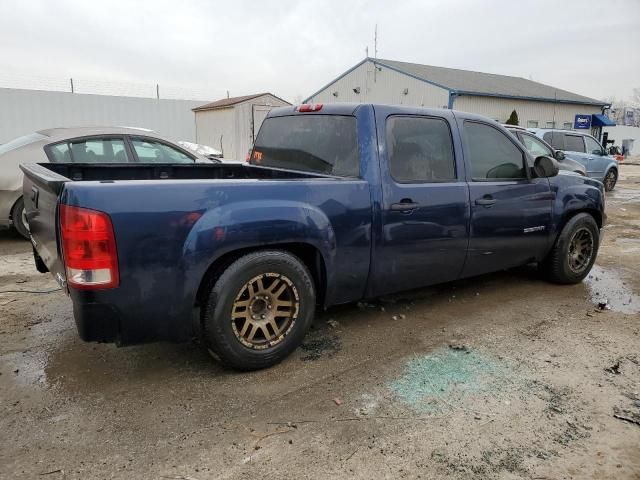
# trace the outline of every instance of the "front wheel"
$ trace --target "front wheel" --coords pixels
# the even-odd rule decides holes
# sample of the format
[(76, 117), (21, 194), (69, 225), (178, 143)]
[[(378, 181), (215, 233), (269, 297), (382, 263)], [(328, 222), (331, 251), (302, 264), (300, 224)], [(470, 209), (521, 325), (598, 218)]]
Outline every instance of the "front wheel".
[(609, 170), (609, 171), (606, 175), (603, 181), (605, 189), (605, 191), (612, 191), (616, 185), (618, 176), (617, 171), (613, 168)]
[(315, 309), (315, 287), (309, 271), (297, 257), (282, 251), (259, 251), (241, 257), (228, 267), (215, 283), (209, 294), (203, 317), (204, 337), (210, 352), (225, 365), (238, 370), (254, 370), (269, 367), (281, 361), (300, 345), (313, 320)]
[(572, 284), (579, 283), (587, 276), (595, 261), (599, 246), (599, 229), (593, 217), (586, 213), (580, 213), (569, 220), (560, 233), (551, 251), (542, 263), (542, 267), (546, 270), (549, 277), (553, 282), (561, 284)]

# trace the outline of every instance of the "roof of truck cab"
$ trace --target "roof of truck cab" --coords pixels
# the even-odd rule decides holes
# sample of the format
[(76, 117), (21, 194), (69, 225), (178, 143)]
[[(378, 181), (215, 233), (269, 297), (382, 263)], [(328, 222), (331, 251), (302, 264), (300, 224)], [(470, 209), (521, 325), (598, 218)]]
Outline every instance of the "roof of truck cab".
[[(457, 118), (464, 119), (474, 119), (492, 122), (498, 124), (495, 120), (479, 115), (472, 113), (454, 110), (429, 107), (422, 107), (402, 105), (379, 104), (367, 103), (348, 103), (336, 103), (322, 104), (321, 110), (309, 112), (298, 112), (299, 105), (295, 105), (275, 108), (269, 112), (268, 117), (274, 117), (292, 115), (320, 115), (324, 114), (335, 115), (354, 115), (358, 108), (367, 107), (372, 107), (377, 110), (385, 110), (395, 114), (431, 115), (436, 116), (445, 112), (452, 112)], [(313, 105), (321, 105), (319, 104), (310, 104)]]

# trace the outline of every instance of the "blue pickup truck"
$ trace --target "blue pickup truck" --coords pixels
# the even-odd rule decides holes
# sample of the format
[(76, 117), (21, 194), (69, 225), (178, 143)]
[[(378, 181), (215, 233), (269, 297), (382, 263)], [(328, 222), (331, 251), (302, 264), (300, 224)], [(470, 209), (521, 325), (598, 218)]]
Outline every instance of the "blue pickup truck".
[(269, 367), (286, 357), (302, 342), (317, 309), (537, 262), (555, 283), (578, 283), (587, 275), (596, 258), (605, 214), (603, 185), (596, 180), (559, 172), (556, 161), (546, 156), (532, 158), (515, 137), (496, 122), (476, 115), (446, 110), (364, 104), (312, 105), (273, 109), (263, 123), (247, 164), (179, 165), (23, 164), (26, 212), (38, 271), (51, 272), (72, 299), (79, 336), (88, 341), (113, 342), (124, 345), (153, 340), (185, 340), (199, 335), (213, 356), (234, 369), (247, 370)]

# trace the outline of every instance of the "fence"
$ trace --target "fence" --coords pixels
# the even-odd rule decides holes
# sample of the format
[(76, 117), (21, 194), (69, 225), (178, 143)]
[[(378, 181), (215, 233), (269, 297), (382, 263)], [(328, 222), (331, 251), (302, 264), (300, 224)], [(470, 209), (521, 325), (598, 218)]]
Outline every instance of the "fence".
[(84, 77), (75, 77), (67, 78), (42, 76), (8, 72), (0, 72), (0, 88), (35, 90), (114, 96), (122, 96), (163, 99), (196, 100), (212, 101), (227, 96), (225, 90), (207, 86), (180, 87), (168, 84), (152, 83), (139, 83), (108, 80)]

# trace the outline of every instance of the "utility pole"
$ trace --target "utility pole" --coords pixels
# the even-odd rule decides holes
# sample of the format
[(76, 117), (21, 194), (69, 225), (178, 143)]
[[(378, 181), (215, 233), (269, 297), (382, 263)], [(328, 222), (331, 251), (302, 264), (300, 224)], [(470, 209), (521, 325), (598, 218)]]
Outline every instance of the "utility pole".
[(160, 99), (159, 92), (159, 84), (156, 84), (156, 93), (157, 99)]
[(74, 87), (73, 78), (70, 78), (70, 81), (71, 93), (74, 93)]

